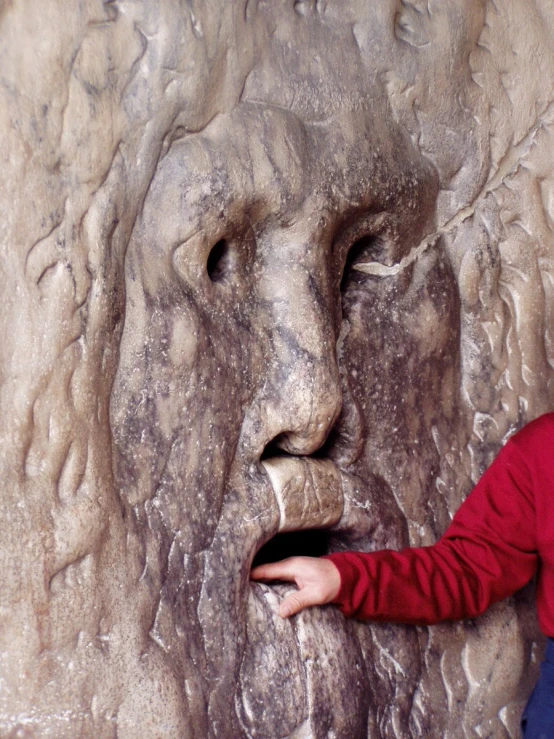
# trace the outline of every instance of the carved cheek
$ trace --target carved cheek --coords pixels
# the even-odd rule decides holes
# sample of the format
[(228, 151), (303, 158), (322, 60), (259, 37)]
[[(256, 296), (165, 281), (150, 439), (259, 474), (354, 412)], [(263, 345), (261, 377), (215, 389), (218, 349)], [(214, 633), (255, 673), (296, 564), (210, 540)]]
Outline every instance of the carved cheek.
[(171, 331), (168, 354), (171, 363), (175, 370), (180, 371), (190, 371), (197, 359), (198, 341), (197, 331), (193, 322), (191, 326), (190, 315), (179, 313), (174, 319), (171, 327)]

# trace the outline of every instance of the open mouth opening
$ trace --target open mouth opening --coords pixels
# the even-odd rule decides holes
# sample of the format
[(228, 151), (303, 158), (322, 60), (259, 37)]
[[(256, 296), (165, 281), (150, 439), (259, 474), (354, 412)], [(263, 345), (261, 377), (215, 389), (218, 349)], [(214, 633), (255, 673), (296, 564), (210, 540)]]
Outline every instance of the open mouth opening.
[(329, 552), (330, 532), (324, 529), (307, 529), (278, 534), (268, 541), (257, 553), (253, 562), (253, 567), (279, 561), (294, 556), (302, 556), (319, 557)]

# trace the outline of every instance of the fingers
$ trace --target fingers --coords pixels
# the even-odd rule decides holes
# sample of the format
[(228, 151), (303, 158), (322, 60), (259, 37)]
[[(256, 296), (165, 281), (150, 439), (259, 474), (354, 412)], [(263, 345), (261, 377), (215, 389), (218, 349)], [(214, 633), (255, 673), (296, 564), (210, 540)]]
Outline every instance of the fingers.
[[(291, 560), (296, 558), (290, 558), (278, 562), (262, 565), (253, 569), (250, 574), (251, 579), (255, 580), (296, 582), (297, 573), (294, 564)], [(281, 603), (279, 609), (279, 613), (282, 618), (286, 618), (299, 612), (310, 604), (305, 602), (304, 589), (287, 597)]]
[(291, 582), (295, 582), (296, 572), (292, 563), (293, 558), (290, 558), (277, 562), (258, 566), (251, 571), (250, 576), (252, 580), (279, 580)]
[(262, 565), (253, 569), (250, 577), (255, 580), (294, 582), (299, 590), (290, 594), (281, 603), (279, 613), (284, 618), (294, 615), (308, 607), (318, 605), (323, 605), (332, 601), (339, 591), (340, 587), (340, 574), (334, 564), (328, 560), (308, 557), (292, 557), (278, 562)]
[(306, 587), (299, 583), (299, 577), (305, 564), (306, 558), (292, 557), (278, 562), (262, 565), (251, 570), (251, 579), (271, 581), (277, 580), (296, 583), (300, 588), (298, 592), (291, 594), (284, 599), (280, 605), (279, 610), (280, 616), (284, 618), (294, 615), (310, 605), (315, 605), (318, 601), (310, 591), (311, 589)]

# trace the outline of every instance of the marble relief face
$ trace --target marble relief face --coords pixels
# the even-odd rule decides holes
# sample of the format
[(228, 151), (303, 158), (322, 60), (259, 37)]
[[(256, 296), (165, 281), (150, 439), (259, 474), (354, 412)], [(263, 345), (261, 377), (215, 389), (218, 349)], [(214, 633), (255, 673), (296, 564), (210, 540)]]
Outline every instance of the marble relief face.
[[(275, 616), (276, 591), (248, 581), (253, 558), (267, 541), (281, 532), (334, 529), (331, 537), (320, 538), (326, 549), (367, 534), (368, 521), (352, 508), (352, 496), (377, 496), (373, 502), (389, 520), (392, 497), (384, 481), (370, 478), (361, 493), (353, 467), (363, 457), (366, 414), (355, 379), (359, 353), (354, 350), (363, 327), (356, 317), (383, 278), (367, 276), (355, 269), (361, 263), (399, 264), (420, 241), (431, 224), (437, 185), (434, 169), (418, 156), (401, 134), (375, 121), (369, 112), (341, 114), (315, 124), (274, 106), (245, 102), (230, 115), (217, 116), (203, 132), (174, 140), (161, 160), (129, 248), (126, 271), (126, 314), (119, 369), (112, 395), (112, 425), (116, 442), (118, 482), (144, 562), (139, 587), (151, 593), (152, 636), (184, 677), (191, 702), (211, 723), (223, 711), (254, 736), (290, 735), (307, 721), (312, 691), (320, 702), (336, 681), (356, 679), (359, 687), (329, 720), (336, 729), (358, 731), (367, 717), (360, 661), (351, 658), (361, 650), (351, 626), (332, 610), (304, 614), (293, 624)], [(310, 638), (319, 631), (324, 647), (311, 672), (305, 668)], [(413, 289), (413, 268), (389, 285), (398, 298)], [(279, 685), (279, 705), (266, 706), (267, 685)], [(383, 340), (382, 324), (394, 319), (376, 313), (372, 329)], [(335, 669), (322, 668), (321, 658), (336, 662)], [(420, 291), (419, 305), (430, 304), (429, 296)], [(304, 623), (315, 626), (303, 636)], [(354, 347), (346, 359), (343, 347)]]

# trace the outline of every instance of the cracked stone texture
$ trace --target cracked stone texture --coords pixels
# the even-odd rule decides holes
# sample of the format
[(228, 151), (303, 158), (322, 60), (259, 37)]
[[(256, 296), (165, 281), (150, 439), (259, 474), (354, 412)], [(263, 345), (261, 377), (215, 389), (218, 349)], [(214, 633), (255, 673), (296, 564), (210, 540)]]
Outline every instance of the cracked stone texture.
[(517, 737), (520, 712), (537, 674), (542, 647), (530, 587), (475, 621), (423, 629), (349, 622), (331, 606), (282, 622), (274, 611), (284, 588), (248, 583), (254, 554), (280, 531), (325, 528), (328, 550), (432, 544), (509, 434), (554, 405), (554, 12), (550, 0), (250, 0), (48, 0), (37, 14), (34, 0), (0, 1), (0, 199), (3, 217), (0, 223), (0, 459), (2, 487), (0, 529), (0, 733), (1, 737), (180, 738)]

